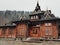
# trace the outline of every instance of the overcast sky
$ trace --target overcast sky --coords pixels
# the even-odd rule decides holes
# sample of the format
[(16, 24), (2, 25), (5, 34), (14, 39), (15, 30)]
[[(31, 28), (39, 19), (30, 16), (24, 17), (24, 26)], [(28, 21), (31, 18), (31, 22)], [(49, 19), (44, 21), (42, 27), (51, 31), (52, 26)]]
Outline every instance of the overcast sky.
[[(13, 10), (26, 11), (33, 11), (36, 5), (37, 1), (37, 0), (0, 0), (0, 10)], [(46, 10), (46, 8), (51, 9), (54, 14), (58, 17), (60, 17), (60, 0), (38, 0), (40, 5), (42, 10)]]

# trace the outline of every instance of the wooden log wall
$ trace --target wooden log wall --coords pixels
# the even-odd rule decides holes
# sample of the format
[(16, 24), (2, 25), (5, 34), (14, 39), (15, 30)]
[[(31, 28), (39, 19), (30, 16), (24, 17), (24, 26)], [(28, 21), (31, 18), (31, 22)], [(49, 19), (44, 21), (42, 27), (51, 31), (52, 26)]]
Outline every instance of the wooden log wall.
[(10, 27), (4, 28), (5, 27), (1, 28), (0, 29), (0, 37), (6, 38), (10, 37), (8, 38), (15, 38), (16, 36), (16, 29), (14, 27)]
[[(58, 36), (58, 31), (56, 23), (50, 23), (53, 25), (49, 26), (45, 26), (45, 23), (42, 23), (40, 27), (41, 35), (41, 37), (48, 37), (57, 38)], [(50, 31), (45, 31), (48, 30)]]
[(17, 30), (17, 37), (26, 37), (27, 35), (27, 31), (28, 27), (27, 24), (23, 23), (21, 23), (16, 26)]

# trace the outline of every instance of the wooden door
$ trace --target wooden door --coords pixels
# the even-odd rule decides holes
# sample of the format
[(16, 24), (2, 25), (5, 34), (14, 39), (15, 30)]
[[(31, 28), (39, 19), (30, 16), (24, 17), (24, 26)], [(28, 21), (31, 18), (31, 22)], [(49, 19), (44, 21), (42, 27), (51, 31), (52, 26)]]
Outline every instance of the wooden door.
[(38, 27), (33, 27), (30, 31), (30, 36), (33, 37), (40, 37), (40, 28)]

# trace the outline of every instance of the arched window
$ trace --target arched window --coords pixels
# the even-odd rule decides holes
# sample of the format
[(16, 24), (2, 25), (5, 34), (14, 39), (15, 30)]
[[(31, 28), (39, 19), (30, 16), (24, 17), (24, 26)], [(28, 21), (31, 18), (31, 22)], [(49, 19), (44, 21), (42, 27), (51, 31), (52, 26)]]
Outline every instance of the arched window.
[(31, 19), (33, 19), (33, 16), (31, 16)]
[(45, 23), (45, 26), (51, 26), (53, 24), (49, 23)]
[(35, 15), (34, 18), (35, 19), (36, 19)]
[(38, 16), (36, 16), (36, 19), (38, 19)]

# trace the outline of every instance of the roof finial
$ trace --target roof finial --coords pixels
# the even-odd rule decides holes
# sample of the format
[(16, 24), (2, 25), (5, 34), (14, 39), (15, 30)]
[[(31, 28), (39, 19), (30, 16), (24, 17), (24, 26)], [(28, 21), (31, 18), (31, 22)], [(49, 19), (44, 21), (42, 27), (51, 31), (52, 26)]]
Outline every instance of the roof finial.
[(37, 6), (39, 6), (39, 1), (37, 1)]
[(41, 11), (38, 0), (37, 3), (35, 10), (36, 11), (40, 10)]

